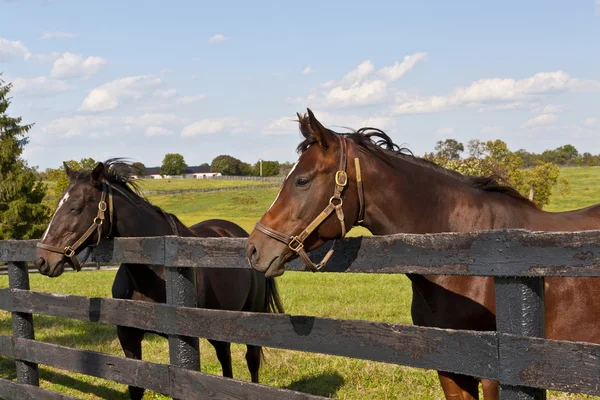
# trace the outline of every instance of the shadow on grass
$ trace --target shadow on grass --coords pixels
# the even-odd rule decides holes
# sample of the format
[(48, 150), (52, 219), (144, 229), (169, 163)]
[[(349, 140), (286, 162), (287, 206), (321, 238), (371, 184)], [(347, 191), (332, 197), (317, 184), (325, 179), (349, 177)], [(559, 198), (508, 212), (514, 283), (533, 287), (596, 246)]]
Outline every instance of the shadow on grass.
[(344, 380), (342, 376), (335, 372), (333, 373), (323, 373), (316, 376), (306, 377), (295, 381), (284, 388), (293, 390), (320, 396), (333, 397), (344, 384)]
[(51, 371), (45, 368), (40, 371), (40, 379), (50, 382), (54, 385), (58, 385), (85, 393), (90, 394), (103, 399), (129, 399), (128, 391), (121, 391), (93, 384), (86, 382), (57, 371)]

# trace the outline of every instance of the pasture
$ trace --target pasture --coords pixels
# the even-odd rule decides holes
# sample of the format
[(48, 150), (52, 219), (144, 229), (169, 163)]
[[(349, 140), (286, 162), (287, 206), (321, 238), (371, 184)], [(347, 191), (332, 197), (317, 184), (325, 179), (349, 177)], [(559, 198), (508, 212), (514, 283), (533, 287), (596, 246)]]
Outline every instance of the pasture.
[[(267, 360), (261, 372), (261, 383), (345, 399), (437, 399), (443, 396), (434, 372), (380, 363), (284, 350), (268, 349), (266, 353)], [(401, 323), (410, 323), (410, 284), (404, 276), (363, 274), (319, 274), (287, 272), (278, 280), (286, 313)], [(155, 196), (148, 196), (152, 202), (177, 215), (187, 225), (211, 218), (230, 219), (250, 231), (253, 225), (270, 205), (278, 190), (274, 187), (238, 191)], [(123, 356), (115, 334), (115, 327), (63, 319), (36, 316), (34, 320), (38, 340)], [(99, 379), (40, 366), (41, 386), (67, 393), (80, 398), (127, 399), (126, 386)], [(109, 297), (115, 271), (94, 272), (68, 273), (57, 279), (50, 279), (34, 273), (31, 277), (32, 290), (102, 297)], [(571, 194), (563, 196), (555, 195), (547, 210), (560, 211), (587, 206), (600, 200), (600, 167), (562, 169), (573, 185)], [(168, 363), (167, 341), (150, 334), (144, 344), (144, 360)], [(220, 368), (211, 346), (204, 339), (201, 343), (202, 371), (220, 374)], [(245, 350), (239, 344), (233, 347), (234, 376), (249, 380), (243, 356)], [(2, 359), (0, 378), (14, 378), (14, 365), (11, 360)], [(11, 334), (10, 315), (3, 312), (0, 316), (0, 333)], [(567, 399), (574, 398), (581, 399), (593, 397), (553, 393), (550, 398)], [(5, 275), (0, 280), (1, 287), (7, 287), (9, 283)], [(145, 398), (166, 398), (149, 392)], [(352, 230), (354, 235), (369, 233), (364, 230)], [(213, 181), (223, 183), (232, 181)]]

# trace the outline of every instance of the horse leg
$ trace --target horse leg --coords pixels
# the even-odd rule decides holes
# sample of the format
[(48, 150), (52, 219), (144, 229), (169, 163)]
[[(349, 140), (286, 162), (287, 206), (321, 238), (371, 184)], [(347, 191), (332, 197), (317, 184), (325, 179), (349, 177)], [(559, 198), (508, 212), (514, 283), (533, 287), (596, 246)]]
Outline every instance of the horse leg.
[(483, 394), (484, 400), (498, 400), (499, 398), (499, 386), (498, 381), (485, 379), (481, 379), (482, 384)]
[[(126, 357), (141, 360), (142, 358), (142, 347), (141, 345), (145, 332), (139, 329), (120, 326), (117, 326), (117, 335)], [(129, 392), (131, 400), (141, 400), (146, 389), (132, 386), (129, 386)]]
[(479, 398), (478, 385), (479, 383), (477, 379), (472, 377), (456, 374), (438, 371), (438, 375), (446, 398), (448, 400), (478, 400)]
[(261, 350), (262, 350), (261, 346), (247, 345), (246, 359), (247, 363), (251, 376), (251, 381), (255, 383), (259, 383), (259, 372), (261, 361)]
[(213, 346), (215, 348), (218, 360), (221, 364), (224, 377), (233, 378), (231, 357), (230, 344), (229, 342), (225, 342), (213, 340), (208, 340)]

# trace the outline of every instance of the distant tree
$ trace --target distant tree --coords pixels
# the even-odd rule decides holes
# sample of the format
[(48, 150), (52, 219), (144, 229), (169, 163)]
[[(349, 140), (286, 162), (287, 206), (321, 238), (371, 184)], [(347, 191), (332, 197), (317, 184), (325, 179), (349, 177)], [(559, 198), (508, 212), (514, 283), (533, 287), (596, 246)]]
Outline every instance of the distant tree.
[(11, 84), (5, 84), (0, 75), (0, 239), (31, 239), (40, 237), (49, 221), (50, 211), (43, 201), (46, 193), (46, 188), (36, 176), (35, 168), (29, 167), (27, 163), (22, 157), (24, 146), (28, 144), (29, 140), (25, 135), (32, 128), (33, 124), (21, 125), (22, 117), (10, 117), (7, 112), (11, 100), (8, 96), (12, 86)]
[[(57, 198), (66, 190), (70, 182), (64, 170), (63, 165), (55, 169), (49, 168), (45, 171), (48, 181), (55, 183), (51, 188), (52, 197)], [(91, 170), (98, 164), (93, 158), (84, 158), (79, 161), (71, 160), (65, 162), (71, 169), (76, 171)]]
[(243, 162), (240, 162), (239, 175), (244, 176), (249, 176), (253, 175), (253, 169), (251, 165), (247, 163)]
[(290, 162), (282, 162), (284, 163), (280, 163), (279, 174), (277, 175), (283, 176), (287, 176), (293, 167), (294, 165), (294, 163)]
[(520, 157), (523, 163), (523, 166), (527, 168), (535, 166), (540, 160), (540, 159), (539, 155), (532, 153), (528, 152), (524, 149), (520, 149), (515, 152), (515, 154), (519, 157)]
[(131, 164), (132, 168), (132, 173), (135, 175), (141, 176), (145, 176), (147, 175), (147, 171), (146, 167), (143, 163), (139, 162), (135, 162)]
[(485, 142), (483, 142), (477, 139), (474, 139), (469, 141), (467, 146), (470, 158), (471, 157), (479, 158), (483, 156), (486, 151), (486, 146)]
[(181, 154), (175, 153), (166, 154), (163, 160), (160, 172), (163, 175), (179, 175), (183, 174), (187, 166), (185, 162), (184, 158)]
[[(280, 164), (276, 161), (268, 161), (262, 160), (262, 176), (275, 176), (279, 174)], [(260, 161), (253, 165), (252, 174), (256, 176), (260, 176)]]
[(210, 164), (206, 163), (202, 163), (201, 165), (200, 163), (200, 167), (210, 167)]
[(238, 159), (228, 155), (219, 155), (212, 160), (211, 167), (211, 172), (221, 173), (223, 175), (242, 175), (242, 162)]
[(564, 165), (575, 164), (579, 156), (578, 150), (572, 145), (568, 144), (557, 148), (553, 150), (547, 150), (542, 153), (541, 156), (542, 161), (547, 162), (551, 162), (560, 165)]
[(460, 158), (460, 153), (464, 152), (464, 145), (454, 139), (447, 139), (443, 141), (438, 141), (435, 147), (436, 152), (436, 156), (448, 159), (455, 160)]

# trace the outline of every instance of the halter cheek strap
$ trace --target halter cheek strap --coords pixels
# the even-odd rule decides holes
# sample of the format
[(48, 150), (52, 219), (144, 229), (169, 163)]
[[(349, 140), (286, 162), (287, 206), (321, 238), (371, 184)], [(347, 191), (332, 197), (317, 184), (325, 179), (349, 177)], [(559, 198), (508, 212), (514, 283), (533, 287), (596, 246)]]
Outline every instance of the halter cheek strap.
[[(112, 232), (113, 220), (113, 213), (114, 209), (112, 191), (110, 184), (102, 180), (102, 185), (103, 189), (100, 202), (98, 204), (98, 212), (91, 225), (81, 237), (74, 243), (61, 248), (38, 242), (37, 247), (53, 252), (61, 254), (70, 259), (75, 270), (80, 271), (82, 266), (76, 256), (76, 252), (95, 231), (97, 232), (97, 241), (95, 247), (99, 244), (102, 238), (102, 228), (105, 218), (106, 211), (108, 210), (109, 218), (109, 231), (106, 237), (108, 238)], [(108, 203), (105, 201), (108, 196)], [(86, 259), (82, 262), (85, 263)]]
[[(291, 236), (274, 230), (259, 222), (254, 226), (257, 230), (279, 241), (287, 244), (289, 248), (299, 256), (304, 262), (308, 268), (315, 272), (321, 269), (327, 262), (333, 254), (336, 241), (334, 241), (331, 248), (319, 264), (315, 264), (308, 256), (304, 248), (304, 242), (308, 237), (314, 231), (335, 211), (341, 227), (341, 239), (345, 236), (347, 232), (344, 218), (342, 194), (348, 183), (348, 177), (346, 172), (347, 164), (346, 140), (342, 136), (337, 136), (340, 142), (341, 156), (338, 170), (335, 176), (335, 181), (334, 194), (329, 200), (328, 206), (297, 236)], [(356, 154), (354, 160), (356, 175), (357, 187), (359, 199), (359, 215), (357, 224), (361, 224), (364, 219), (364, 196), (360, 166), (360, 162)]]

